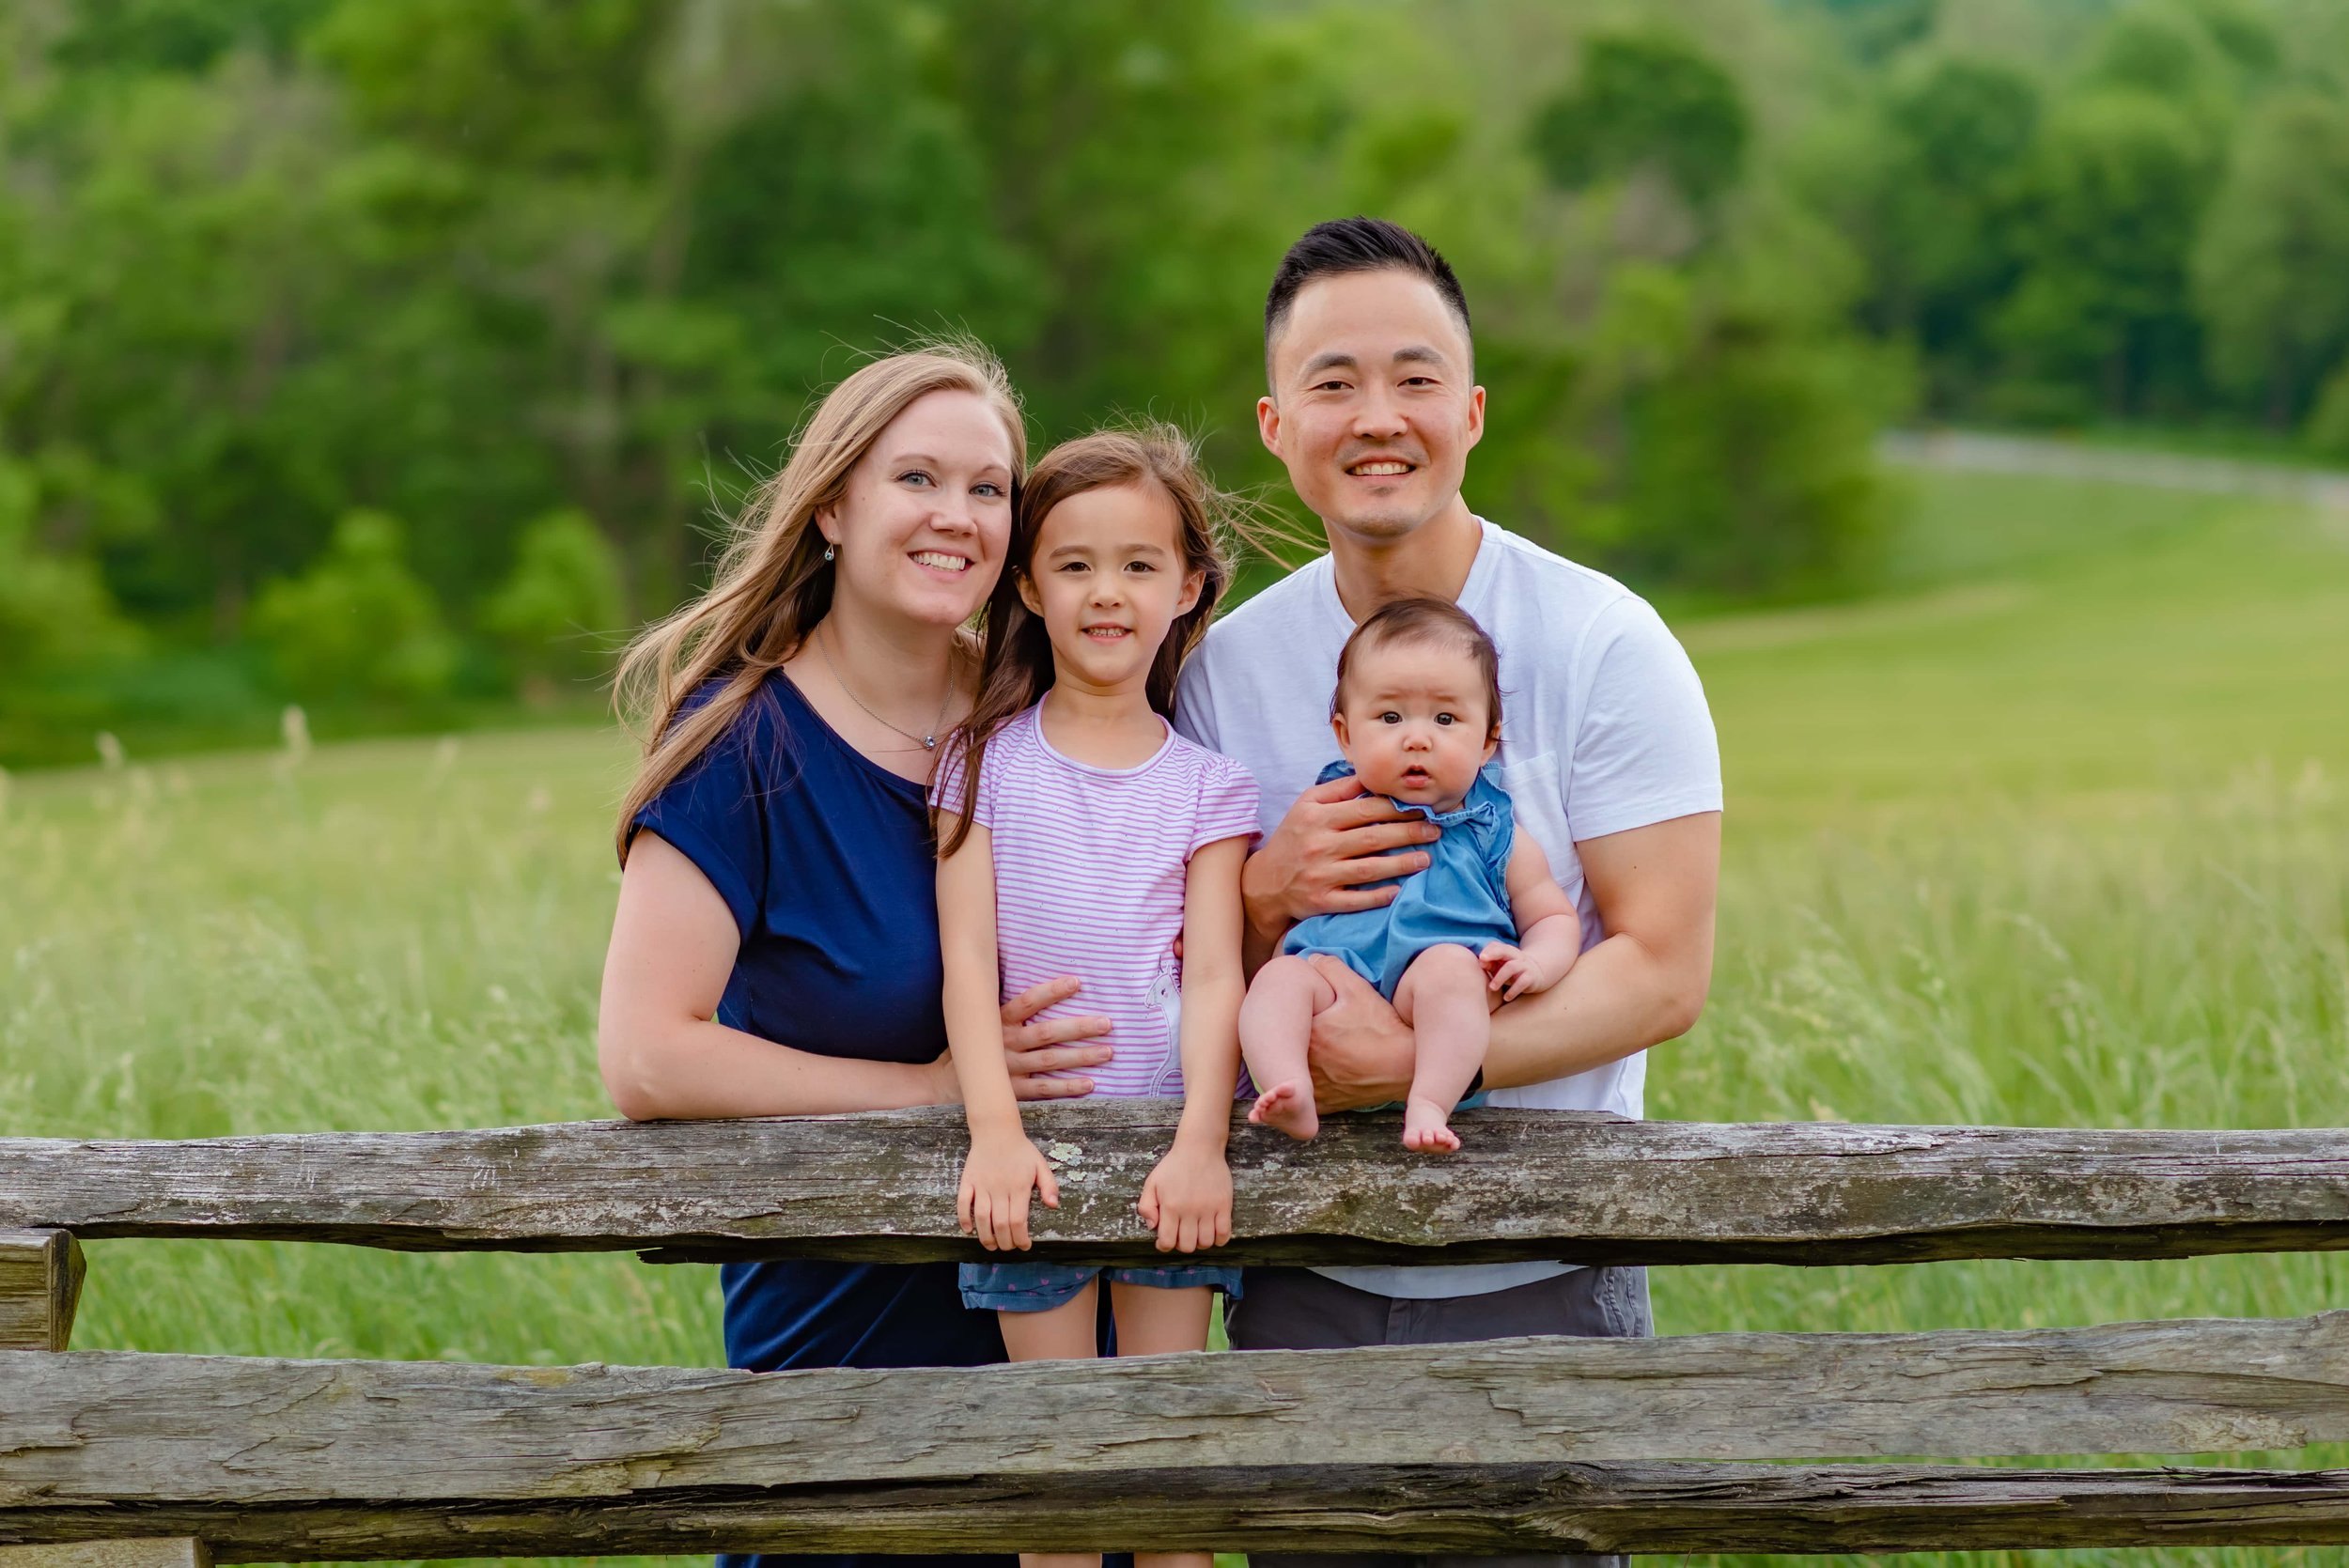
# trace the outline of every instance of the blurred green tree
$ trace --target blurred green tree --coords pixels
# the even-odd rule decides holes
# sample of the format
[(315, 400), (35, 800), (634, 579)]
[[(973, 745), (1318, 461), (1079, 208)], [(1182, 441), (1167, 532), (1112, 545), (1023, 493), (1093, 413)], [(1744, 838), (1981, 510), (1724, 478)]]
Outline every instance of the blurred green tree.
[(93, 562), (40, 548), (34, 538), (39, 484), (30, 465), (0, 458), (0, 669), (20, 691), (88, 675), (134, 652), (140, 643), (135, 629), (118, 613)]
[(327, 550), (300, 575), (265, 583), (251, 613), (254, 634), (272, 654), (278, 677), (288, 691), (312, 701), (414, 700), (444, 691), (456, 666), (456, 651), (428, 588), (410, 570), (405, 560), (403, 531), (396, 520), (380, 512), (355, 511), (339, 520)]
[(1532, 126), (1532, 142), (1551, 179), (1562, 188), (1574, 189), (1650, 170), (1660, 173), (1686, 200), (1701, 210), (1736, 185), (1743, 172), (1750, 131), (1746, 105), (1735, 79), (1696, 45), (1673, 31), (1651, 29), (1596, 34), (1585, 41), (1579, 79), (1539, 110)]
[(2183, 403), (2199, 371), (2197, 328), (2188, 295), (2187, 262), (2215, 177), (2217, 148), (2191, 116), (2146, 92), (2103, 89), (2061, 104), (2040, 139), (2021, 193), (2016, 229), (2021, 282), (2000, 309), (1995, 330), (2014, 369), (2015, 380), (1992, 393), (1991, 404), (2015, 414), (2078, 418), (2099, 411), (2115, 417), (2154, 412)]
[(2219, 380), (2257, 399), (2271, 427), (2288, 429), (2308, 408), (2324, 375), (2349, 349), (2349, 102), (2304, 90), (2273, 99), (2256, 108), (2244, 126), (2193, 259), (2196, 298), (2207, 329), (2210, 364)]
[(513, 667), (525, 677), (525, 693), (543, 703), (553, 696), (559, 681), (587, 682), (604, 675), (614, 640), (623, 633), (625, 608), (616, 552), (585, 512), (568, 507), (535, 520), (522, 530), (513, 571), (482, 609), (481, 625), (498, 640)]
[(1850, 121), (1849, 139), (1832, 163), (1811, 173), (1811, 193), (1823, 210), (1844, 216), (1843, 230), (1860, 253), (1866, 269), (1859, 318), (1878, 335), (1913, 338), (1926, 367), (1926, 407), (1942, 413), (1963, 406), (1995, 369), (1997, 353), (1988, 330), (1991, 316), (2019, 274), (2016, 213), (2041, 114), (2040, 89), (2023, 70), (1996, 60), (1938, 55), (1910, 63), (1896, 73), (1873, 114)]

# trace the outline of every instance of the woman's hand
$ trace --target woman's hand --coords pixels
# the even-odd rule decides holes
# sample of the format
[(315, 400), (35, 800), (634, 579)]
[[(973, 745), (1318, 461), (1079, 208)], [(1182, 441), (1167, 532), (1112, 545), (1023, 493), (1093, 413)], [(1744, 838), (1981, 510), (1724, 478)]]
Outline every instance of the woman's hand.
[(1060, 1206), (1057, 1182), (1044, 1156), (1023, 1133), (1005, 1137), (974, 1140), (963, 1170), (957, 1196), (957, 1213), (961, 1230), (972, 1234), (988, 1250), (1028, 1250), (1031, 1246), (1029, 1224), (1031, 1192), (1039, 1194), (1049, 1209)]
[(1188, 1252), (1222, 1245), (1230, 1240), (1233, 1200), (1232, 1181), (1223, 1150), (1178, 1138), (1146, 1180), (1136, 1206), (1143, 1220), (1156, 1230), (1158, 1250)]
[[(1034, 1021), (1035, 1016), (1080, 991), (1082, 983), (1069, 976), (1033, 986), (1001, 1006), (1004, 1048), (1014, 1095), (1020, 1100), (1075, 1097), (1090, 1094), (1096, 1085), (1090, 1077), (1048, 1077), (1043, 1075), (1098, 1066), (1113, 1058), (1114, 1048), (1106, 1043), (1079, 1044), (1109, 1033), (1112, 1020), (1097, 1015)], [(928, 1067), (935, 1086), (930, 1104), (959, 1104), (963, 1094), (949, 1053), (942, 1053)]]

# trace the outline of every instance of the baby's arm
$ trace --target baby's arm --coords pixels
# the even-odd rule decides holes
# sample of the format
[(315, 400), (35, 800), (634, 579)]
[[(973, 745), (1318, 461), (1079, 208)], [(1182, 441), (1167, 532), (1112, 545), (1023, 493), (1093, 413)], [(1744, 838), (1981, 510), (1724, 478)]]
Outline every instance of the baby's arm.
[[(1029, 1248), (1030, 1192), (1037, 1190), (1048, 1207), (1058, 1207), (1057, 1185), (1048, 1163), (1024, 1133), (1003, 1048), (994, 875), (990, 829), (974, 821), (964, 843), (939, 865), (937, 889), (944, 982), (942, 1001), (950, 1050), (972, 1141), (957, 1197), (959, 1223), (988, 1248)], [(941, 843), (952, 833), (950, 816), (941, 826)]]
[(1138, 1206), (1143, 1220), (1157, 1229), (1159, 1249), (1187, 1252), (1229, 1241), (1232, 1201), (1226, 1149), (1237, 1073), (1237, 1017), (1246, 987), (1242, 957), (1243, 915), (1240, 878), (1249, 841), (1239, 836), (1206, 844), (1191, 856), (1186, 877), (1179, 1048), (1186, 1099), (1173, 1147), (1145, 1183)]
[(1530, 833), (1517, 831), (1505, 871), (1505, 887), (1519, 937), (1517, 943), (1489, 942), (1481, 954), (1491, 988), (1501, 992), (1504, 1001), (1550, 988), (1563, 979), (1581, 953), (1580, 915), (1551, 875), (1546, 854)]

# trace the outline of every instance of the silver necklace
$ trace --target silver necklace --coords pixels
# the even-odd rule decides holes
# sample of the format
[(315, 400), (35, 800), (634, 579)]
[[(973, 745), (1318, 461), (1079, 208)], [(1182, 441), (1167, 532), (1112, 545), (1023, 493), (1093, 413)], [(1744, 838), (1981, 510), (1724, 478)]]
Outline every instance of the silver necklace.
[(835, 682), (859, 708), (885, 727), (919, 745), (926, 752), (934, 751), (954, 694), (953, 683), (950, 675), (946, 696), (928, 734), (918, 736), (896, 725), (866, 706), (841, 675), (830, 654), (824, 635), (819, 631), (815, 638), (819, 652)]

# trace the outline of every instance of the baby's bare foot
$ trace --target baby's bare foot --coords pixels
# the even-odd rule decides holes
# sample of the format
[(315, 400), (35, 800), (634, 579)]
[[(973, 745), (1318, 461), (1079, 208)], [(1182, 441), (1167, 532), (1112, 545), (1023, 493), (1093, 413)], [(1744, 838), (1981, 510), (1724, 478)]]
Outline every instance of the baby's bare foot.
[(1247, 1115), (1250, 1122), (1272, 1126), (1299, 1141), (1312, 1140), (1318, 1131), (1317, 1110), (1307, 1083), (1284, 1082), (1273, 1086), (1261, 1095)]
[(1403, 1142), (1408, 1148), (1423, 1152), (1456, 1152), (1460, 1147), (1460, 1141), (1448, 1126), (1449, 1110), (1437, 1101), (1418, 1096), (1407, 1098)]

